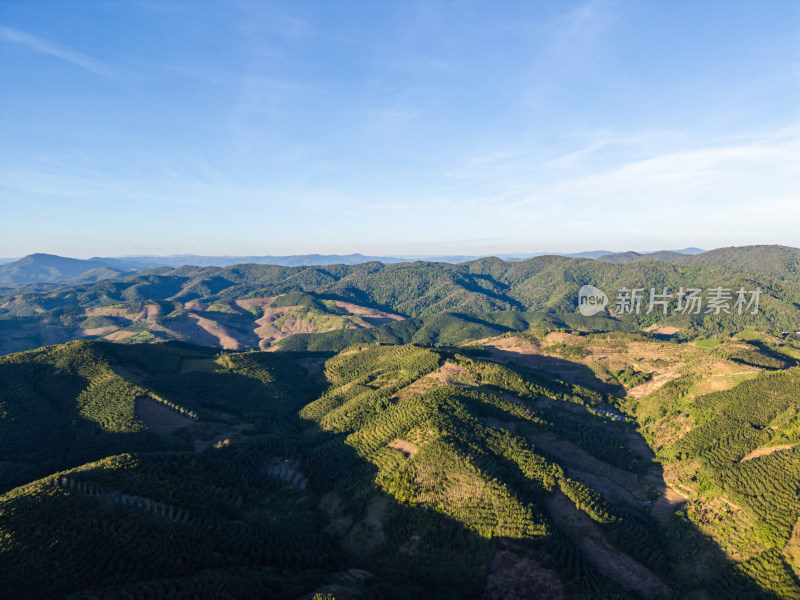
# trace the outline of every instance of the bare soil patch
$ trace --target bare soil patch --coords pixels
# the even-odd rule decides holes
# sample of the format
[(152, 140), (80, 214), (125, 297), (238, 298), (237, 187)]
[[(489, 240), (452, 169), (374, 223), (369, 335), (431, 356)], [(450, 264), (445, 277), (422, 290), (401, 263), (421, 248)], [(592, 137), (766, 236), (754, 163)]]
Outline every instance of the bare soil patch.
[(446, 361), (439, 367), (438, 371), (430, 374), (443, 384), (454, 385), (474, 385), (474, 380), (467, 370), (459, 365), (450, 361)]
[(207, 303), (202, 303), (194, 301), (184, 302), (183, 308), (188, 311), (198, 311), (205, 312), (210, 305)]
[(473, 378), (466, 369), (454, 363), (449, 362), (445, 362), (435, 371), (431, 372), (396, 392), (393, 397), (397, 399), (405, 399), (417, 395), (421, 395), (434, 388), (446, 385), (462, 386), (466, 387), (475, 385)]
[(193, 420), (180, 414), (151, 398), (147, 397), (141, 397), (136, 399), (135, 404), (135, 415), (156, 434), (166, 434), (178, 429), (191, 425)]
[(540, 348), (532, 344), (523, 346), (503, 348), (492, 343), (484, 345), (489, 353), (490, 360), (503, 364), (511, 362), (535, 369), (552, 372), (566, 381), (574, 384), (579, 377), (581, 370), (588, 369), (582, 363), (565, 360), (556, 356), (542, 354)]
[(105, 335), (105, 339), (111, 341), (119, 341), (132, 336), (136, 333), (129, 331), (116, 331), (106, 336)]
[(654, 455), (653, 451), (647, 444), (645, 440), (638, 433), (628, 433), (626, 446), (632, 451), (645, 461), (648, 462), (653, 459)]
[(38, 347), (40, 345), (39, 338), (30, 329), (9, 329), (3, 331), (3, 335), (0, 338), (0, 353), (4, 354), (23, 351)]
[(662, 484), (655, 487), (661, 494), (658, 499), (653, 502), (652, 507), (652, 515), (665, 526), (677, 506), (686, 502), (687, 498), (682, 494), (666, 484)]
[(660, 324), (654, 324), (649, 327), (645, 329), (645, 331), (657, 334), (664, 335), (673, 335), (681, 330), (679, 327), (669, 326), (664, 326)]
[(399, 451), (407, 457), (413, 456), (417, 453), (418, 449), (416, 445), (407, 441), (401, 439), (397, 439), (389, 444), (388, 447), (395, 450)]
[(274, 322), (290, 314), (290, 312), (298, 307), (280, 307), (276, 308), (268, 306), (264, 306), (264, 315), (255, 321), (257, 326), (254, 330), (254, 334), (259, 337), (258, 347), (263, 350), (268, 348), (278, 341), (296, 333), (312, 333), (317, 330), (311, 322), (293, 317), (286, 317), (279, 326)]
[(730, 389), (739, 383), (755, 376), (762, 370), (752, 366), (736, 364), (723, 359), (714, 359), (709, 363), (701, 374), (701, 381), (693, 387), (690, 393), (690, 398), (695, 398), (699, 396), (719, 391), (724, 391)]
[(137, 322), (145, 319), (147, 314), (144, 308), (138, 313), (130, 313), (125, 308), (107, 307), (89, 307), (84, 310), (87, 317), (92, 316), (109, 316), (120, 317), (130, 321)]
[(584, 557), (603, 573), (624, 588), (637, 593), (647, 599), (665, 599), (670, 597), (671, 591), (660, 578), (644, 566), (610, 544), (596, 525), (586, 514), (578, 510), (570, 500), (560, 492), (556, 492), (547, 498), (546, 503), (552, 518), (567, 534), (583, 553)]
[(88, 337), (99, 337), (106, 336), (118, 330), (118, 328), (114, 326), (106, 326), (108, 327), (103, 327), (84, 329), (78, 329), (75, 335), (79, 338)]
[(609, 493), (618, 499), (638, 506), (641, 502), (633, 493), (639, 493), (636, 475), (630, 472), (622, 470), (596, 458), (570, 442), (561, 439), (551, 433), (533, 434), (529, 439), (536, 445), (565, 463), (569, 476), (587, 485), (600, 493)]
[[(295, 306), (271, 307), (275, 297), (264, 297), (239, 300), (234, 303), (245, 311), (256, 306), (264, 312), (255, 322), (256, 326), (253, 330), (253, 335), (258, 339), (246, 341), (252, 347), (257, 347), (262, 350), (271, 350), (276, 342), (295, 334), (302, 333), (314, 333), (320, 331), (311, 321), (292, 315), (299, 307)], [(348, 328), (369, 327), (404, 318), (400, 316), (346, 302), (336, 301), (336, 305), (351, 314), (362, 318), (365, 322), (361, 325), (350, 324)], [(239, 339), (240, 343), (245, 341), (231, 332), (229, 327), (228, 333), (233, 337)], [(333, 327), (324, 331), (337, 329)]]
[(557, 343), (572, 344), (576, 342), (581, 341), (581, 337), (576, 335), (562, 332), (549, 332), (545, 337), (545, 341), (552, 343)]
[(400, 320), (404, 320), (405, 317), (376, 309), (362, 306), (352, 303), (336, 300), (334, 302), (335, 306), (344, 310), (353, 315), (375, 319), (383, 320), (385, 322)]
[(160, 307), (156, 304), (146, 304), (143, 308), (145, 315), (145, 320), (152, 321), (159, 315), (160, 311)]
[(780, 451), (792, 448), (798, 444), (786, 444), (784, 445), (779, 445), (768, 447), (761, 447), (754, 450), (742, 458), (740, 462), (743, 462)]
[(501, 338), (484, 341), (483, 344), (489, 352), (491, 359), (497, 362), (505, 363), (511, 361), (532, 366), (538, 366), (533, 363), (537, 360), (529, 357), (541, 356), (541, 348), (536, 342), (523, 338), (514, 336), (506, 338)]
[(362, 558), (366, 558), (376, 548), (385, 542), (385, 536), (383, 524), (385, 519), (389, 501), (387, 497), (377, 496), (372, 499), (367, 507), (365, 517), (354, 524), (344, 539), (340, 543), (342, 548), (349, 554)]
[(789, 563), (797, 576), (800, 577), (800, 521), (799, 519), (793, 530), (792, 535), (784, 549), (783, 553)]
[(300, 471), (296, 460), (277, 457), (273, 457), (267, 461), (264, 471), (268, 476), (280, 478), (294, 487), (302, 490), (306, 488), (308, 484), (308, 480), (304, 474)]
[(245, 310), (248, 310), (253, 307), (265, 308), (271, 305), (277, 297), (260, 297), (258, 298), (253, 298), (237, 300), (233, 303), (237, 306)]
[(561, 600), (566, 597), (564, 586), (555, 572), (540, 565), (531, 554), (523, 549), (506, 544), (505, 547), (497, 550), (491, 565), (482, 600)]
[(525, 354), (530, 354), (539, 353), (540, 347), (538, 340), (517, 336), (510, 336), (493, 339), (487, 343), (493, 347), (498, 349)]
[(666, 371), (655, 376), (649, 381), (643, 384), (630, 388), (627, 392), (627, 396), (634, 398), (641, 398), (657, 390), (669, 382), (681, 376), (680, 370), (677, 368), (671, 368)]
[(219, 345), (226, 349), (230, 349), (235, 350), (242, 349), (243, 345), (239, 339), (230, 331), (217, 321), (202, 317), (194, 313), (189, 313), (188, 317), (196, 321), (197, 325), (213, 337), (217, 341), (217, 345)]
[(168, 320), (168, 331), (171, 335), (179, 339), (200, 345), (213, 346), (219, 346), (220, 342), (218, 337), (212, 334), (198, 324), (197, 320), (190, 313), (175, 319)]
[(394, 394), (393, 398), (398, 399), (406, 399), (414, 396), (421, 395), (434, 388), (442, 386), (444, 384), (436, 372), (428, 374), (413, 382), (407, 386), (399, 390)]

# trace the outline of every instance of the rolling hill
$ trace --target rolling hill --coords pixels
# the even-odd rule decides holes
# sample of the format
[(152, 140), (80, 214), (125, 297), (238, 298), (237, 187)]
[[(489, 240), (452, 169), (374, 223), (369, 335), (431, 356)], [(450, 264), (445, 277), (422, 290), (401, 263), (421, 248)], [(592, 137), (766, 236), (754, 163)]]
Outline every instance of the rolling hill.
[[(266, 349), (290, 335), (383, 326), (382, 333), (401, 327), (414, 331), (397, 338), (410, 342), (417, 329), (442, 330), (441, 324), (431, 327), (437, 314), (474, 321), (478, 337), (484, 337), (481, 327), (497, 327), (489, 312), (542, 313), (537, 319), (592, 329), (642, 328), (658, 324), (679, 329), (684, 337), (710, 333), (733, 333), (749, 328), (778, 333), (796, 331), (800, 318), (800, 285), (789, 276), (777, 279), (766, 273), (792, 273), (787, 261), (798, 251), (769, 247), (743, 248), (735, 261), (727, 250), (713, 255), (730, 266), (703, 264), (674, 265), (661, 261), (637, 261), (621, 264), (546, 255), (517, 263), (488, 258), (460, 264), (414, 262), (410, 263), (285, 267), (270, 265), (238, 265), (231, 267), (190, 267), (150, 269), (130, 276), (45, 290), (15, 289), (0, 299), (1, 352), (18, 351), (85, 337), (133, 341), (174, 339), (229, 348)], [(582, 319), (577, 312), (578, 290), (587, 283), (606, 291), (613, 305), (617, 289), (643, 288), (643, 293), (667, 288), (674, 309), (679, 289), (761, 290), (757, 314), (711, 313), (646, 312), (646, 302), (639, 314), (604, 315)], [(523, 318), (514, 325), (503, 325), (494, 332), (526, 329), (530, 324)], [(347, 333), (354, 340), (368, 341), (371, 334)], [(401, 318), (418, 320), (403, 326), (387, 323)], [(435, 336), (419, 335), (430, 343), (437, 343)], [(748, 265), (755, 260), (763, 273)], [(689, 258), (699, 261), (704, 254)]]
[[(325, 598), (587, 598), (799, 598), (796, 528), (800, 507), (792, 493), (800, 483), (797, 417), (798, 368), (799, 346), (785, 343), (770, 351), (785, 358), (781, 367), (741, 366), (730, 353), (745, 351), (767, 357), (756, 339), (709, 344), (656, 341), (641, 335), (537, 331), (487, 338), (480, 347), (436, 349), (412, 345), (355, 345), (340, 353), (274, 352), (227, 352), (175, 342), (125, 345), (83, 340), (0, 358), (0, 435), (11, 442), (0, 447), (0, 591), (9, 598), (207, 598), (218, 597)], [(696, 388), (700, 375), (718, 376), (715, 390)], [(755, 435), (752, 427), (774, 426)]]
[(730, 247), (717, 249), (692, 255), (666, 251), (647, 253), (630, 252), (604, 255), (597, 258), (598, 261), (620, 264), (624, 264), (636, 261), (651, 260), (666, 262), (677, 265), (719, 265), (735, 271), (767, 276), (780, 281), (800, 282), (800, 249), (776, 245), (758, 245), (756, 246)]
[[(480, 256), (442, 255), (438, 256), (426, 255), (397, 257), (391, 256), (366, 256), (359, 253), (344, 255), (328, 255), (314, 254), (279, 256), (207, 256), (188, 254), (161, 256), (142, 255), (109, 257), (95, 257), (85, 260), (64, 257), (48, 254), (36, 253), (20, 259), (16, 258), (0, 259), (0, 266), (10, 264), (7, 272), (0, 268), (0, 284), (79, 283), (111, 278), (135, 271), (165, 267), (177, 268), (182, 266), (215, 267), (225, 267), (243, 264), (277, 265), (290, 267), (307, 266), (356, 265), (371, 262), (380, 262), (386, 264), (405, 262), (434, 262), (459, 263), (479, 260)], [(588, 258), (595, 259), (608, 256), (608, 262), (630, 262), (617, 257), (637, 257), (647, 256), (654, 259), (660, 253), (642, 254), (633, 252), (618, 254), (602, 250), (573, 253), (561, 253), (556, 255), (574, 258)], [(498, 257), (512, 261), (519, 261), (549, 254), (549, 253), (503, 254)], [(665, 252), (677, 256), (696, 254), (704, 251), (694, 248)]]
[[(800, 599), (800, 335), (800, 288), (792, 270), (797, 250), (779, 247), (745, 247), (676, 258), (669, 253), (602, 260), (542, 256), (519, 262), (487, 258), (456, 264), (428, 262), (287, 267), (250, 264), (221, 267), (162, 267), (97, 281), (12, 287), (0, 301), (0, 409), (0, 598), (174, 598), (261, 597), (312, 600), (451, 598), (514, 599)], [(761, 289), (759, 311), (683, 314), (675, 310), (678, 289)], [(667, 288), (672, 312), (627, 313), (613, 305), (618, 289)], [(610, 309), (588, 318), (576, 309), (578, 290), (588, 283), (608, 293)]]

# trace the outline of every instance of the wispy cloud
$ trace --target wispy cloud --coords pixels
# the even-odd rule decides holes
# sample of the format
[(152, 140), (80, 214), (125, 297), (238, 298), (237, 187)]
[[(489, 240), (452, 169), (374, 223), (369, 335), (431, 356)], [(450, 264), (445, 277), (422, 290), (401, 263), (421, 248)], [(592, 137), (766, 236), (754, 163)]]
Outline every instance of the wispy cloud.
[(598, 52), (605, 37), (615, 20), (616, 11), (614, 5), (604, 0), (589, 0), (566, 13), (563, 17), (555, 22), (551, 30), (552, 38), (547, 54), (551, 57), (567, 58), (577, 62), (583, 62), (592, 57)]
[(83, 68), (89, 71), (103, 76), (112, 77), (114, 73), (102, 63), (91, 57), (60, 47), (38, 37), (7, 27), (0, 27), (0, 40), (7, 42), (21, 45), (41, 54), (52, 56)]
[(569, 181), (550, 189), (550, 194), (565, 197), (602, 199), (613, 205), (624, 203), (659, 202), (673, 206), (680, 204), (689, 209), (696, 210), (698, 201), (730, 209), (735, 205), (743, 207), (766, 201), (797, 201), (800, 188), (800, 172), (796, 169), (800, 161), (800, 138), (789, 129), (746, 140), (688, 150), (669, 152), (653, 157), (635, 161), (595, 174)]
[(444, 176), (472, 197), (459, 203), (458, 213), (464, 221), (479, 220), (485, 227), (501, 226), (511, 239), (521, 234), (520, 226), (534, 227), (543, 246), (560, 243), (558, 235), (569, 235), (571, 239), (584, 239), (587, 245), (615, 245), (620, 240), (632, 247), (648, 247), (680, 240), (688, 245), (704, 240), (704, 244), (759, 243), (765, 239), (796, 245), (796, 233), (800, 220), (800, 131), (796, 125), (784, 129), (721, 137), (713, 141), (679, 132), (606, 132), (586, 141), (585, 145), (550, 156), (547, 149), (490, 154), (469, 160)]

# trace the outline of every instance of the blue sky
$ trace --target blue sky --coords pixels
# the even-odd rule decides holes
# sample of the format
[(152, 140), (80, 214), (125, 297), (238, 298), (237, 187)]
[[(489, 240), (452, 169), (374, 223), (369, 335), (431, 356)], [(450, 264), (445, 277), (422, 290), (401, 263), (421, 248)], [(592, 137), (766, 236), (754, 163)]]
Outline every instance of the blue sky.
[(73, 256), (144, 254), (442, 253), (492, 254), (513, 252), (650, 249), (774, 243), (800, 246), (800, 5), (792, 1), (415, 2), (410, 0), (254, 2), (84, 2), (0, 0), (0, 257), (41, 251)]

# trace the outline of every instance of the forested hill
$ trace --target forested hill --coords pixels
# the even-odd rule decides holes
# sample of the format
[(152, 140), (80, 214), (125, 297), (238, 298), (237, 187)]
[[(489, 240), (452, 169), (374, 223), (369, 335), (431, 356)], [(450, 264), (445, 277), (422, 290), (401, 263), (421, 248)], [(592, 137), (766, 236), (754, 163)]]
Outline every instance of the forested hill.
[(641, 254), (634, 252), (611, 254), (598, 257), (599, 261), (621, 264), (644, 260), (653, 260), (666, 262), (677, 265), (694, 265), (707, 264), (723, 266), (738, 271), (765, 275), (781, 281), (800, 282), (800, 249), (776, 245), (757, 245), (752, 246), (720, 248), (694, 255), (665, 251)]
[[(282, 352), (231, 353), (179, 343), (123, 345), (83, 340), (0, 358), (0, 596), (5, 599), (270, 598), (293, 600), (467, 600), (665, 600), (676, 598), (799, 600), (800, 526), (797, 399), (800, 377), (796, 368), (780, 368), (800, 352), (797, 346), (781, 346), (785, 361), (762, 361), (769, 369), (731, 362), (743, 342), (724, 342), (715, 349), (624, 334), (539, 333), (497, 338), (484, 349), (436, 349), (410, 345), (358, 345), (336, 355)], [(714, 394), (697, 386), (697, 375), (713, 370)], [(524, 357), (509, 351), (525, 347), (538, 352)]]
[[(125, 278), (28, 293), (20, 289), (0, 300), (0, 352), (8, 353), (86, 337), (130, 342), (175, 339), (233, 349), (265, 349), (289, 336), (375, 327), (382, 329), (373, 336), (360, 334), (322, 347), (339, 348), (358, 341), (387, 340), (396, 343), (417, 341), (449, 343), (438, 335), (445, 331), (450, 342), (526, 329), (535, 323), (605, 330), (646, 327), (657, 323), (678, 328), (685, 338), (700, 334), (737, 332), (748, 328), (778, 333), (795, 331), (800, 320), (800, 285), (712, 265), (677, 266), (657, 261), (639, 261), (621, 265), (547, 255), (522, 262), (506, 262), (493, 257), (460, 264), (434, 263), (367, 264), (293, 268), (267, 265), (240, 265), (224, 268), (204, 267), (159, 268)], [(757, 313), (684, 314), (677, 312), (647, 314), (647, 298), (638, 314), (611, 315), (609, 311), (587, 319), (577, 312), (578, 290), (587, 283), (606, 291), (612, 309), (617, 291), (624, 288), (667, 289), (674, 306), (679, 288), (762, 290)], [(402, 335), (391, 322), (404, 318), (417, 320), (402, 326)]]
[(589, 283), (610, 291), (625, 287), (666, 288), (676, 291), (680, 287), (749, 287), (760, 284), (772, 298), (795, 299), (798, 288), (790, 283), (712, 265), (677, 266), (649, 261), (619, 265), (547, 255), (522, 262), (506, 262), (492, 257), (455, 265), (444, 263), (402, 263), (385, 265), (377, 262), (358, 265), (335, 265), (327, 267), (284, 267), (269, 265), (239, 265), (225, 268), (207, 267), (159, 268), (125, 278), (73, 286), (45, 293), (17, 294), (6, 297), (0, 308), (4, 314), (30, 315), (42, 310), (71, 306), (95, 306), (130, 301), (165, 300), (179, 301), (233, 299), (260, 294), (270, 296), (298, 290), (358, 302), (412, 317), (445, 311), (538, 310), (575, 311), (578, 286)]

